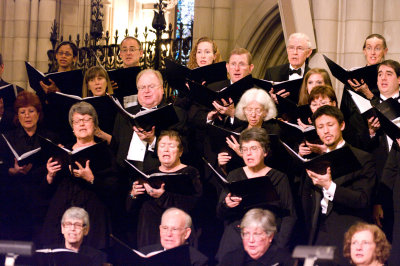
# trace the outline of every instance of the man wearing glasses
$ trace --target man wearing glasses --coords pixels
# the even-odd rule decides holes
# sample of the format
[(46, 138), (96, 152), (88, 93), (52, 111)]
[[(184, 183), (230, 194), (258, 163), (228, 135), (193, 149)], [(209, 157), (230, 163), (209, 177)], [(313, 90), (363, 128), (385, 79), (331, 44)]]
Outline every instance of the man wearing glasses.
[[(140, 251), (146, 254), (154, 251), (161, 250), (167, 250), (175, 248), (180, 246), (185, 245), (191, 233), (192, 220), (190, 216), (185, 212), (177, 208), (169, 208), (163, 213), (160, 226), (159, 225), (160, 235), (160, 244), (151, 245), (144, 248)], [(189, 252), (191, 265), (207, 265), (208, 258), (201, 253), (193, 247), (189, 247)]]
[[(312, 52), (311, 45), (309, 38), (306, 34), (302, 33), (294, 33), (289, 36), (287, 51), (289, 63), (272, 67), (267, 69), (264, 79), (266, 80), (278, 82), (297, 79), (303, 77), (307, 73), (309, 69), (308, 65), (306, 65), (306, 61), (310, 56)], [(283, 97), (287, 97), (289, 94), (285, 90), (281, 90), (277, 92), (271, 92), (278, 94)]]

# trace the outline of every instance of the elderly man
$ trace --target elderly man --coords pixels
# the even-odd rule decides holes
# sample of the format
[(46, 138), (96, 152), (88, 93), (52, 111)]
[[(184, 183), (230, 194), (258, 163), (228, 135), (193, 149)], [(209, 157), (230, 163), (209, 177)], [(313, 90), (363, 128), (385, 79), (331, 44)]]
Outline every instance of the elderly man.
[[(159, 165), (159, 162), (155, 150), (156, 137), (159, 130), (154, 127), (149, 131), (144, 131), (143, 129), (132, 126), (130, 122), (120, 114), (118, 114), (115, 121), (111, 143), (111, 147), (115, 150), (117, 163), (122, 167), (126, 166), (123, 160), (127, 159), (135, 162), (136, 166), (142, 169), (147, 170), (151, 169)], [(138, 99), (138, 105), (127, 108), (128, 112), (135, 115), (141, 111), (155, 109), (166, 105), (163, 99), (164, 92), (163, 85), (163, 80), (160, 72), (152, 69), (147, 69), (140, 72), (137, 77)], [(183, 135), (185, 119), (185, 113), (177, 107), (174, 108), (178, 116), (179, 122), (171, 128), (176, 130)]]
[(302, 33), (294, 33), (289, 36), (287, 51), (289, 63), (272, 67), (267, 69), (264, 79), (272, 81), (283, 81), (295, 79), (302, 77), (309, 69), (306, 63), (306, 59), (310, 56), (312, 52), (311, 45), (309, 38), (306, 34)]
[(219, 265), (239, 266), (246, 265), (272, 265), (293, 265), (293, 261), (289, 252), (276, 246), (273, 240), (277, 231), (277, 227), (274, 215), (270, 211), (256, 208), (258, 209), (252, 209), (247, 212), (243, 218), (240, 225), (243, 246), (225, 255), (222, 259)]
[[(185, 245), (191, 233), (191, 229), (192, 221), (190, 215), (183, 211), (177, 208), (169, 208), (163, 213), (160, 226), (159, 225), (160, 235), (160, 244), (153, 245), (145, 247), (139, 251), (147, 254), (151, 252), (164, 249), (165, 250), (172, 249), (180, 246)], [(207, 265), (208, 259), (201, 253), (193, 247), (189, 247), (189, 250), (191, 265)]]
[(348, 146), (360, 163), (361, 169), (352, 172), (332, 179), (331, 168), (326, 166), (320, 166), (326, 169), (325, 173), (317, 173), (307, 169), (307, 177), (304, 182), (302, 194), (303, 204), (306, 220), (306, 225), (310, 226), (309, 244), (322, 245), (332, 245), (337, 247), (335, 254), (335, 263), (346, 264), (347, 260), (343, 258), (342, 254), (343, 246), (343, 236), (350, 226), (357, 221), (366, 220), (370, 217), (372, 192), (376, 182), (375, 165), (372, 155), (356, 148), (346, 143), (342, 136), (342, 132), (345, 126), (343, 115), (340, 110), (336, 107), (325, 105), (316, 110), (313, 116), (314, 125), (318, 135), (321, 140), (327, 147), (329, 151)]

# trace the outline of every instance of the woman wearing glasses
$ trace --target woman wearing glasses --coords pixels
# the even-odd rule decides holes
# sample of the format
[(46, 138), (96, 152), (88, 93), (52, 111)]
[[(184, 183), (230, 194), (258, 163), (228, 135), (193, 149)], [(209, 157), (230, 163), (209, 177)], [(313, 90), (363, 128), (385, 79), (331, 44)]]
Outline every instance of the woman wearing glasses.
[[(100, 150), (83, 157), (84, 160), (80, 163), (77, 161), (68, 163), (60, 161), (56, 158), (51, 157), (47, 162), (47, 172), (46, 179), (50, 189), (54, 189), (55, 193), (49, 207), (43, 230), (43, 238), (44, 244), (53, 244), (60, 241), (60, 236), (57, 228), (60, 228), (61, 217), (65, 210), (72, 206), (78, 206), (84, 208), (90, 215), (92, 222), (92, 226), (87, 238), (87, 244), (98, 249), (103, 249), (108, 246), (110, 229), (109, 214), (109, 210), (116, 211), (115, 203), (117, 187), (117, 180), (114, 162), (112, 154), (106, 145), (102, 145)], [(94, 133), (98, 125), (98, 119), (97, 114), (93, 106), (85, 102), (79, 102), (71, 107), (69, 114), (69, 121), (76, 139), (76, 142), (71, 146), (67, 146), (68, 149), (74, 151), (88, 149), (95, 145)]]
[(158, 187), (153, 187), (147, 182), (137, 180), (133, 183), (131, 193), (133, 207), (139, 208), (139, 217), (137, 234), (138, 236), (138, 248), (158, 243), (159, 239), (159, 233), (158, 229), (161, 222), (162, 213), (167, 209), (171, 207), (175, 207), (183, 210), (189, 213), (194, 207), (202, 192), (202, 187), (198, 170), (195, 168), (181, 163), (180, 158), (183, 152), (183, 147), (181, 138), (177, 132), (172, 130), (161, 131), (157, 144), (157, 154), (161, 165), (156, 169), (152, 170), (147, 174), (158, 173), (172, 174), (170, 173), (182, 174), (182, 178), (190, 178), (192, 185), (192, 191), (188, 191), (184, 194), (170, 191), (164, 182)]
[[(265, 90), (253, 88), (246, 91), (242, 96), (236, 108), (235, 117), (242, 121), (241, 126), (240, 126), (232, 131), (240, 132), (246, 129), (255, 128), (265, 128), (268, 134), (279, 134), (280, 129), (277, 123), (273, 118), (277, 116), (277, 111), (274, 102)], [(237, 158), (236, 154), (240, 157), (242, 157), (237, 140), (233, 137), (225, 139), (227, 144), (231, 150), (218, 153), (218, 164), (227, 172), (229, 172), (231, 164), (237, 166), (238, 163), (243, 163), (242, 160)], [(230, 160), (234, 157), (233, 161)]]
[[(78, 50), (77, 46), (73, 43), (68, 41), (63, 41), (56, 47), (55, 54), (56, 59), (57, 63), (57, 68), (55, 72), (61, 72), (70, 71), (75, 69), (75, 64), (77, 60), (78, 56)], [(42, 80), (40, 83), (43, 89), (46, 93), (59, 91), (59, 90), (55, 83), (50, 79), (50, 85), (46, 85)]]
[[(297, 219), (289, 182), (287, 176), (283, 173), (264, 164), (264, 160), (269, 151), (269, 138), (265, 129), (253, 127), (243, 131), (240, 136), (240, 149), (244, 159), (245, 166), (232, 171), (228, 174), (227, 179), (230, 182), (234, 182), (254, 178), (267, 177), (270, 181), (279, 198), (278, 202), (269, 203), (268, 208), (272, 206), (275, 211), (279, 211), (280, 216), (278, 224), (278, 232), (276, 241), (279, 247), (283, 247), (287, 246), (293, 227)], [(219, 218), (224, 220), (226, 225), (217, 256), (219, 260), (227, 253), (239, 247), (241, 242), (239, 229), (240, 221), (244, 214), (247, 207), (242, 204), (242, 198), (235, 195), (226, 190), (221, 193), (217, 209), (217, 214)], [(266, 207), (265, 202), (256, 202), (258, 206)]]
[(256, 208), (248, 211), (243, 218), (240, 225), (241, 237), (243, 246), (229, 253), (223, 257), (219, 265), (222, 266), (227, 265), (231, 266), (254, 265), (283, 265), (290, 266), (294, 264), (290, 253), (283, 249), (279, 248), (273, 240), (277, 231), (277, 226), (274, 214), (267, 210)]

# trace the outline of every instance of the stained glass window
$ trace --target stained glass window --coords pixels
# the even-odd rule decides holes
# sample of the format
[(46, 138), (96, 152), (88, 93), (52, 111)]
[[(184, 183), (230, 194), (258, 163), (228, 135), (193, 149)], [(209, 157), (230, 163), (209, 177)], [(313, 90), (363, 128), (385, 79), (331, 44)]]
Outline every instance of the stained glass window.
[[(186, 38), (190, 36), (191, 36), (191, 26), (193, 22), (194, 18), (194, 1), (196, 0), (178, 0), (176, 16), (177, 20), (176, 27), (176, 38)], [(181, 35), (181, 22), (182, 24), (182, 30), (183, 30)]]

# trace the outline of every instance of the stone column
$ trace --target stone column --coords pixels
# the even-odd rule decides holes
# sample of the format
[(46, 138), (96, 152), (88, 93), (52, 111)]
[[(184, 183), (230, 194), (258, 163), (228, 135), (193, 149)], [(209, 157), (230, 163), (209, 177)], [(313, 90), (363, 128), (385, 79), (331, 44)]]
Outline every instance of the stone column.
[(395, 60), (400, 62), (400, 17), (399, 13), (400, 3), (398, 0), (386, 0), (384, 3), (384, 11), (382, 20), (383, 22), (383, 29), (382, 33), (386, 39), (387, 43), (389, 49), (386, 58)]
[(36, 67), (43, 72), (47, 72), (48, 68), (48, 62), (47, 51), (52, 48), (50, 40), (50, 35), (51, 27), (55, 18), (56, 12), (56, 0), (39, 0), (38, 25), (38, 35), (37, 39), (36, 62)]
[(3, 35), (2, 38), (2, 46), (1, 52), (3, 57), (3, 61), (5, 65), (5, 70), (2, 77), (12, 83), (13, 75), (13, 62), (14, 40), (13, 42), (14, 36), (14, 23), (15, 1), (8, 1), (4, 0), (1, 5), (2, 9), (2, 26), (1, 31)]

